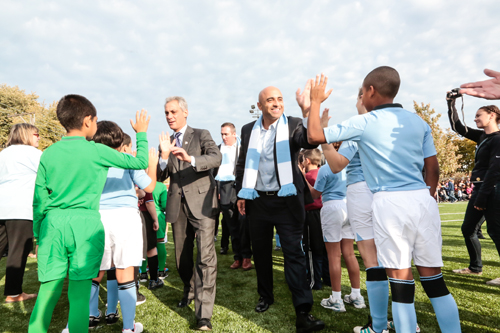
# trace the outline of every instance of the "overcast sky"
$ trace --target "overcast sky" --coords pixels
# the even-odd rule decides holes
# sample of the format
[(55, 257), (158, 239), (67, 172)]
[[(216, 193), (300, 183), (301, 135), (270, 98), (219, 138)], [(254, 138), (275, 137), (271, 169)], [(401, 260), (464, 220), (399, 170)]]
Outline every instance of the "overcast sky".
[[(443, 115), (441, 124), (447, 128), (445, 92), (463, 83), (484, 79), (483, 68), (500, 69), (500, 26), (497, 22), (500, 12), (499, 0), (483, 1), (446, 1), (440, 0), (386, 1), (268, 1), (12, 1), (2, 0), (0, 8), (0, 82), (39, 94), (41, 100), (50, 103), (69, 93), (83, 94), (97, 106), (99, 120), (116, 120), (130, 135), (132, 131), (128, 122), (138, 109), (146, 108), (153, 117), (149, 132), (150, 146), (156, 146), (159, 132), (169, 130), (164, 117), (163, 104), (166, 97), (176, 94), (185, 97), (189, 106), (188, 123), (193, 127), (209, 129), (216, 142), (220, 143), (220, 124), (227, 121), (234, 122), (239, 131), (242, 125), (252, 120), (248, 111), (251, 104), (256, 104), (259, 91), (270, 84), (280, 88), (285, 98), (285, 111), (288, 115), (301, 116), (295, 100), (295, 90), (303, 87), (307, 79), (323, 72), (329, 76), (329, 86), (335, 90), (324, 105), (330, 108), (331, 123), (342, 121), (355, 114), (355, 99), (357, 90), (366, 74), (377, 66), (388, 65), (398, 69), (403, 82), (395, 101), (412, 111), (414, 101), (428, 103)], [(488, 101), (465, 97), (466, 122), (472, 125), (474, 113), (480, 105), (492, 104)]]

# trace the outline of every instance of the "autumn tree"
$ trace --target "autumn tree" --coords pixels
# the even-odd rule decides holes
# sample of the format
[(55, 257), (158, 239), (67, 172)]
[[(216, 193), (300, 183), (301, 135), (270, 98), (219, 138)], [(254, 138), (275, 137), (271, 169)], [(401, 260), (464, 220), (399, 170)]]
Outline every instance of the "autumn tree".
[(441, 114), (436, 113), (435, 109), (431, 109), (430, 104), (424, 105), (424, 103), (419, 104), (414, 101), (414, 107), (416, 114), (422, 118), (427, 123), (428, 123), (431, 129), (434, 142), (437, 153), (437, 157), (439, 164), (441, 177), (449, 177), (456, 173), (459, 166), (459, 160), (462, 156), (456, 152), (458, 148), (454, 141), (455, 135), (451, 130), (443, 130), (438, 123), (441, 116)]
[(33, 92), (28, 94), (23, 90), (16, 86), (12, 87), (5, 84), (0, 84), (0, 146), (4, 146), (6, 142), (12, 124), (23, 122), (31, 123), (39, 128), (40, 140), (39, 149), (43, 150), (61, 138), (65, 133), (64, 129), (57, 120), (56, 111), (57, 103), (54, 102), (47, 106), (43, 103), (38, 102), (39, 96)]
[(457, 155), (461, 155), (458, 159), (459, 166), (457, 171), (463, 173), (470, 174), (474, 166), (475, 152), (476, 146), (476, 142), (460, 136), (456, 134), (453, 139), (453, 143), (457, 146), (457, 152), (456, 150)]

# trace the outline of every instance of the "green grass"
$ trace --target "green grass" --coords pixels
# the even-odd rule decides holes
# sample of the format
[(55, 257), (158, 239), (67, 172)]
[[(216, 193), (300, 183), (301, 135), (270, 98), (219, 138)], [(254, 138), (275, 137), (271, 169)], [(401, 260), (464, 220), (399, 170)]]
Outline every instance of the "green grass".
[[(485, 285), (486, 281), (500, 276), (500, 261), (494, 245), (490, 238), (481, 241), (483, 246), (483, 276), (464, 276), (451, 273), (452, 269), (468, 267), (468, 258), (460, 228), (465, 209), (466, 203), (439, 204), (442, 218), (444, 274), (447, 284), (459, 307), (463, 332), (500, 332), (500, 288)], [(290, 294), (284, 278), (282, 252), (274, 252), (274, 282), (275, 302), (266, 313), (260, 314), (253, 311), (258, 299), (255, 271), (230, 270), (232, 255), (218, 255), (217, 293), (212, 321), (215, 332), (294, 332), (295, 316)], [(169, 242), (167, 246), (168, 254), (167, 265), (170, 269), (170, 276), (166, 279), (164, 288), (151, 292), (143, 285), (140, 290), (147, 298), (147, 302), (137, 307), (136, 320), (144, 324), (146, 332), (188, 332), (195, 327), (196, 322), (193, 311), (193, 304), (183, 309), (179, 309), (175, 306), (182, 296), (182, 284), (175, 268), (173, 253), (173, 243)], [(319, 306), (321, 299), (329, 296), (330, 290), (325, 286), (323, 290), (313, 291), (314, 305), (312, 313), (327, 323), (324, 332), (352, 332), (353, 326), (365, 324), (369, 309), (356, 309), (347, 305), (347, 313), (335, 313)], [(28, 301), (23, 304), (1, 304), (0, 331), (13, 332), (26, 332), (28, 323), (35, 301)], [(415, 305), (419, 324), (423, 333), (440, 332), (432, 307), (420, 284), (416, 283)], [(65, 326), (68, 313), (66, 286), (55, 311), (49, 332), (60, 332)], [(37, 291), (39, 287), (36, 277), (36, 260), (29, 259), (24, 284), (25, 292), (32, 293)], [(101, 325), (95, 332), (121, 332), (121, 322), (112, 326)], [(342, 281), (342, 293), (350, 293), (350, 287), (347, 272), (344, 266)], [(5, 259), (0, 261), (0, 293), (3, 293), (5, 278)], [(101, 286), (99, 308), (104, 311), (106, 302), (105, 281)], [(365, 273), (362, 273), (362, 294), (366, 297), (364, 286)], [(218, 254), (220, 248), (220, 240), (216, 244)], [(361, 259), (358, 255), (361, 268), (364, 269)], [(170, 232), (169, 239), (173, 239)]]

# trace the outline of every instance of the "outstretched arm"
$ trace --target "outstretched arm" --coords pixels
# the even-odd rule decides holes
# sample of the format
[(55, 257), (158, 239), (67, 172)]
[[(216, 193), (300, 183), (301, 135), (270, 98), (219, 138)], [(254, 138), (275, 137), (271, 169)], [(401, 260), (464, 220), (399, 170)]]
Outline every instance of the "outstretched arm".
[(308, 141), (311, 144), (319, 144), (326, 143), (326, 139), (320, 121), (320, 111), (321, 103), (328, 98), (332, 91), (332, 89), (325, 91), (328, 79), (324, 74), (321, 74), (321, 78), (318, 74), (315, 81), (312, 81), (311, 92), (311, 105), (307, 124), (308, 130), (307, 129)]
[(460, 93), (491, 100), (500, 99), (500, 72), (495, 71), (490, 69), (485, 69), (484, 72), (486, 76), (492, 77), (492, 79), (463, 84), (459, 87), (461, 88)]

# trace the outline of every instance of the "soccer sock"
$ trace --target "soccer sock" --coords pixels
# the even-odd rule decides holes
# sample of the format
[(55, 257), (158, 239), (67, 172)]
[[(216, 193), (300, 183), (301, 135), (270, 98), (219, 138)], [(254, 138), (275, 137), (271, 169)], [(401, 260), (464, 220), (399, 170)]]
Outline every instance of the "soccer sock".
[(143, 274), (141, 273), (145, 273), (147, 272), (147, 268), (148, 262), (147, 260), (143, 260), (142, 265), (140, 268), (140, 273)]
[(118, 297), (118, 286), (116, 278), (116, 271), (117, 270), (113, 269), (107, 271), (107, 309), (106, 314), (115, 313), (116, 313), (117, 309)]
[(366, 286), (369, 304), (370, 313), (372, 318), (372, 326), (375, 332), (381, 332), (387, 329), (387, 316), (389, 296), (389, 285), (385, 269), (381, 267), (372, 267), (367, 269), (366, 270)]
[(89, 315), (92, 316), (97, 317), (99, 314), (98, 305), (99, 289), (99, 283), (95, 281), (92, 281), (91, 286), (89, 302)]
[(157, 281), (158, 279), (158, 255), (154, 255), (156, 256), (148, 257), (148, 261), (149, 269), (150, 280)]
[(332, 291), (332, 296), (334, 300), (340, 300), (341, 298), (341, 291), (337, 292), (336, 291)]
[(158, 259), (159, 265), (158, 263), (159, 269), (159, 271), (162, 272), (164, 271), (166, 264), (167, 253), (165, 245), (165, 242), (158, 242), (157, 245)]
[(458, 309), (455, 300), (448, 290), (445, 283), (442, 273), (428, 277), (421, 277), (420, 279), (422, 286), (430, 300), (435, 312), (438, 323), (442, 332), (461, 332), (460, 322)]
[(351, 298), (355, 298), (356, 299), (361, 297), (360, 289), (358, 288), (351, 288), (351, 295), (350, 293)]
[(47, 332), (52, 316), (55, 307), (61, 295), (63, 287), (64, 279), (60, 279), (47, 282), (43, 282), (41, 283), (37, 298), (36, 303), (30, 318), (28, 332), (34, 333)]
[(88, 333), (89, 315), (89, 307), (90, 293), (92, 286), (92, 280), (70, 280), (68, 289), (69, 311), (68, 328), (71, 333)]
[(392, 296), (392, 311), (396, 332), (401, 333), (415, 333), (417, 322), (414, 303), (415, 285), (414, 280), (404, 280), (389, 278)]
[(118, 283), (118, 297), (120, 301), (121, 310), (123, 319), (123, 330), (127, 329), (134, 330), (134, 323), (136, 307), (137, 297), (135, 285), (135, 281), (134, 280), (128, 282), (122, 283)]
[(140, 271), (139, 267), (134, 267), (134, 279), (137, 291), (139, 290), (139, 278), (138, 276)]

